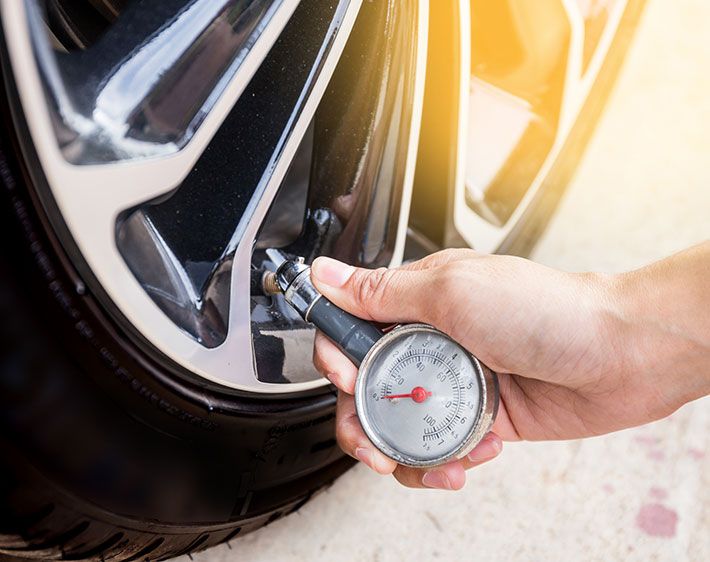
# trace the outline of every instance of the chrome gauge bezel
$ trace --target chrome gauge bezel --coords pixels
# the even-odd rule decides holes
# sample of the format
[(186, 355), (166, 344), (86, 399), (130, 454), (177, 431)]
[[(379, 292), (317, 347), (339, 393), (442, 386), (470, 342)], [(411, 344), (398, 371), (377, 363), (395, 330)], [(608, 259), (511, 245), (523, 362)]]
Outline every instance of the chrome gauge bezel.
[[(444, 333), (427, 324), (418, 323), (398, 326), (383, 336), (369, 351), (360, 365), (355, 388), (355, 401), (357, 414), (364, 431), (369, 439), (380, 451), (400, 464), (411, 467), (424, 468), (442, 465), (449, 461), (462, 458), (470, 452), (484, 437), (492, 425), (496, 415), (499, 399), (499, 394), (497, 376), (473, 355)], [(367, 380), (373, 373), (373, 367), (377, 358), (397, 341), (415, 334), (428, 333), (449, 339), (470, 360), (478, 382), (480, 397), (479, 406), (475, 421), (457, 447), (443, 455), (425, 460), (413, 457), (396, 450), (380, 437), (370, 420), (367, 411)]]

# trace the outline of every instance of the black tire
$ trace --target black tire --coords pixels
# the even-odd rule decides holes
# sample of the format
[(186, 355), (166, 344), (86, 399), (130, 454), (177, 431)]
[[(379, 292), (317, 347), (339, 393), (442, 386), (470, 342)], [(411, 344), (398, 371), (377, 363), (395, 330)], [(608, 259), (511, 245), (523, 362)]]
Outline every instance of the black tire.
[(304, 398), (259, 400), (242, 397), (172, 376), (167, 369), (140, 351), (102, 309), (78, 277), (54, 234), (28, 180), (26, 154), (22, 155), (9, 116), (8, 97), (3, 96), (0, 147), (0, 233), (3, 251), (0, 257), (0, 498), (0, 553), (20, 558), (116, 560), (160, 560), (206, 548), (261, 527), (297, 509), (353, 464), (340, 452), (334, 439), (334, 391), (328, 388)]

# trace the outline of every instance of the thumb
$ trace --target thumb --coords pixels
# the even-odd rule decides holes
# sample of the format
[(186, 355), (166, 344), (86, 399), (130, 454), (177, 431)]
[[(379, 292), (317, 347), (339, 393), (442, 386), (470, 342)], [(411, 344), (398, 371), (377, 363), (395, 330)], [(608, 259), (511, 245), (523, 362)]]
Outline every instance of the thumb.
[(435, 285), (436, 270), (378, 269), (373, 270), (354, 267), (327, 257), (319, 257), (312, 263), (311, 274), (313, 283), (322, 294), (336, 305), (360, 318), (382, 322), (427, 322), (433, 324), (432, 308), (426, 304), (431, 300)]

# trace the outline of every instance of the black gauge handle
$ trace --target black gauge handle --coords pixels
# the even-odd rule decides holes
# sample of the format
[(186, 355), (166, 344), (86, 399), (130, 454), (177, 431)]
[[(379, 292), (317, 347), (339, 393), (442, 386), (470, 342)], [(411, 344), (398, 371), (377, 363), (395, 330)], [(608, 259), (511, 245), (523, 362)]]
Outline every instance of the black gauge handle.
[(353, 315), (339, 308), (326, 298), (322, 296), (310, 308), (306, 320), (311, 322), (333, 341), (354, 364), (359, 367), (370, 349), (384, 334), (372, 324)]
[(384, 334), (372, 324), (341, 309), (320, 294), (311, 281), (310, 269), (301, 259), (296, 260), (287, 260), (280, 264), (275, 274), (275, 280), (285, 299), (305, 320), (312, 323), (334, 342), (353, 363), (359, 367), (368, 351)]

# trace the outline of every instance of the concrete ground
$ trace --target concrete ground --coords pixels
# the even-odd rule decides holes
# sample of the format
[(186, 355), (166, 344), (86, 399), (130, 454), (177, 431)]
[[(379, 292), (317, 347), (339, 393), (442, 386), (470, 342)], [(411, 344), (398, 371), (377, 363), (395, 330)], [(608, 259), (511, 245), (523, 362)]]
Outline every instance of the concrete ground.
[[(194, 556), (195, 562), (274, 561), (524, 560), (710, 560), (710, 398), (687, 406), (668, 419), (648, 426), (586, 441), (507, 444), (500, 459), (471, 472), (466, 488), (459, 493), (407, 490), (358, 466), (295, 514), (232, 543)], [(710, 237), (710, 42), (707, 35), (710, 4), (704, 0), (650, 0), (640, 29), (604, 117), (556, 217), (533, 255), (533, 259), (562, 269), (618, 271), (633, 268)]]

